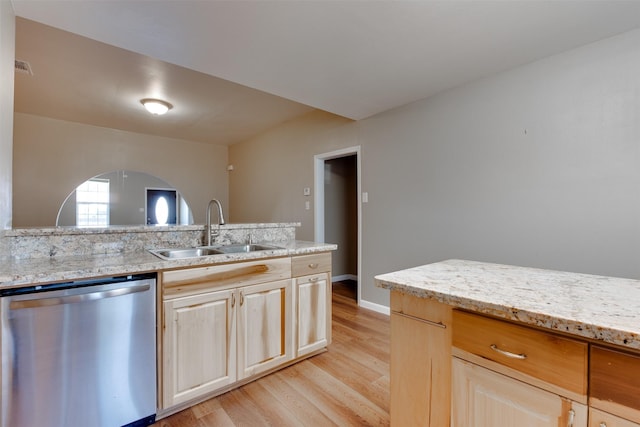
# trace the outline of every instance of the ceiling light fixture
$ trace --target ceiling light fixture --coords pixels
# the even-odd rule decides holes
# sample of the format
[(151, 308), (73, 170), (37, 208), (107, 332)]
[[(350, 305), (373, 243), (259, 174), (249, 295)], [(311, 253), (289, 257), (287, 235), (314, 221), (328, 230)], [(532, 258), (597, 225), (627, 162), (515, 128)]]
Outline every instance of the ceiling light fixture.
[(140, 99), (141, 104), (145, 107), (148, 112), (154, 115), (162, 115), (168, 112), (173, 106), (168, 102), (157, 99), (146, 98), (141, 100)]

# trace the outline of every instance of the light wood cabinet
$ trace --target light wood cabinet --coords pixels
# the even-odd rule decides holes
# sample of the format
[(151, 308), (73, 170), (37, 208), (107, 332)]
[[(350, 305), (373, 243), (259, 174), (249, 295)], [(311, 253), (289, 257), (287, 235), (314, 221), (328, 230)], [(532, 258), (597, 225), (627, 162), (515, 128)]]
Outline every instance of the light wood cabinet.
[(457, 310), (453, 310), (453, 336), (452, 403), (452, 427), (486, 427), (514, 425), (587, 427), (588, 418), (587, 400), (588, 356), (588, 344), (583, 342), (500, 320)]
[(589, 427), (640, 427), (640, 424), (621, 418), (600, 410), (593, 408), (589, 408)]
[(454, 357), (452, 371), (452, 395), (453, 407), (452, 427), (467, 427), (524, 426), (549, 427), (567, 426), (572, 427), (587, 427), (587, 407), (554, 394), (474, 364)]
[(586, 398), (588, 381), (588, 343), (499, 320), (457, 310), (453, 310), (453, 346), (517, 371), (559, 388), (559, 393), (574, 399)]
[(291, 277), (291, 258), (285, 258), (261, 259), (260, 260), (209, 266), (167, 271), (161, 273), (162, 295), (163, 300), (201, 294), (216, 289), (227, 289), (287, 279)]
[(640, 350), (627, 346), (619, 346), (557, 330), (526, 324), (440, 303), (435, 299), (423, 298), (392, 290), (391, 303), (390, 413), (392, 426), (485, 427), (526, 425), (540, 427), (640, 427)]
[(398, 292), (391, 292), (391, 352), (390, 371), (391, 391), (390, 414), (392, 426), (426, 426), (435, 427), (450, 426), (451, 373), (451, 307), (434, 301), (412, 297)]
[(598, 411), (594, 411), (603, 421), (607, 427), (616, 426), (637, 426), (640, 421), (640, 355), (634, 354), (594, 345), (592, 345), (590, 352), (590, 390), (589, 405)]
[(228, 390), (236, 383), (277, 367), (292, 359), (292, 308), (291, 258), (281, 258), (163, 272), (161, 276), (162, 290), (162, 329), (160, 350), (161, 364), (160, 383), (161, 409), (166, 409), (210, 395), (219, 390)]
[(296, 339), (296, 356), (301, 356), (322, 349), (328, 345), (330, 326), (330, 310), (329, 312), (331, 291), (329, 273), (321, 273), (315, 275), (298, 278), (295, 279), (296, 296), (296, 307), (295, 312), (297, 328)]
[(331, 309), (330, 252), (298, 256), (267, 259), (166, 271), (160, 274), (160, 314), (162, 327), (159, 333), (159, 418), (204, 399), (231, 389), (305, 356), (321, 350), (330, 343)]
[(308, 255), (296, 256), (292, 258), (292, 277), (294, 277), (294, 295), (295, 351), (295, 357), (300, 357), (320, 350), (328, 346), (331, 341), (331, 253), (319, 253)]
[(282, 280), (280, 281), (245, 287), (238, 289), (238, 379), (244, 379), (276, 367), (292, 358), (291, 329), (291, 280)]
[(331, 272), (331, 253), (317, 253), (319, 254), (302, 255), (293, 257), (291, 267), (293, 277), (298, 277), (315, 274), (321, 272)]
[(199, 295), (165, 301), (163, 307), (165, 326), (163, 341), (163, 403), (166, 408), (192, 399), (233, 383), (236, 379), (236, 335), (235, 290), (224, 290), (216, 292), (210, 292)]

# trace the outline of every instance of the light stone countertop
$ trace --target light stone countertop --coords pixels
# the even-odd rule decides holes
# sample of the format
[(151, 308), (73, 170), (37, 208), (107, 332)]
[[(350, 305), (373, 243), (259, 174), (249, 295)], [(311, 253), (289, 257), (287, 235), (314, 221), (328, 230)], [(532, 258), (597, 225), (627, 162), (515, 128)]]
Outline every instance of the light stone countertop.
[(378, 287), (400, 292), (423, 298), (433, 299), (452, 306), (544, 328), (634, 349), (640, 351), (640, 280), (627, 279), (460, 260), (449, 260), (376, 276), (375, 281)]
[(334, 250), (338, 247), (334, 244), (310, 242), (295, 240), (295, 241), (275, 243), (280, 249), (247, 253), (225, 254), (214, 255), (196, 258), (188, 258), (172, 260), (163, 260), (146, 251), (141, 251), (117, 254), (33, 258), (29, 259), (16, 259), (0, 260), (0, 289), (82, 279), (105, 276), (114, 276), (187, 267), (191, 267), (220, 264), (266, 258), (309, 254)]
[[(165, 226), (149, 225), (111, 225), (107, 227), (85, 227), (65, 226), (45, 227), (19, 228), (4, 230), (4, 234), (11, 237), (22, 236), (33, 236), (54, 235), (58, 236), (67, 235), (85, 235), (96, 234), (100, 235), (122, 233), (142, 233), (166, 231), (203, 231), (207, 226), (200, 224), (194, 224), (192, 225), (169, 225)], [(278, 228), (299, 227), (301, 223), (295, 222), (289, 223), (227, 223), (222, 226), (223, 230), (245, 229)]]

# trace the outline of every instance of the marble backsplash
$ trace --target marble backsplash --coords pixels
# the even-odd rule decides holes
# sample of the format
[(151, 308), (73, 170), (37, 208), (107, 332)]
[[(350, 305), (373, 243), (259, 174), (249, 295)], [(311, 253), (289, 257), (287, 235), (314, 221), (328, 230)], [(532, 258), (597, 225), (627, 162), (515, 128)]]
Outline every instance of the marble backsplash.
[[(5, 230), (0, 237), (0, 259), (20, 259), (50, 257), (96, 255), (105, 254), (122, 254), (160, 248), (202, 246), (205, 241), (205, 227), (201, 225), (156, 227), (150, 226), (119, 226), (103, 228), (82, 228), (70, 227), (32, 228)], [(260, 223), (258, 224), (226, 224), (220, 227), (220, 234), (212, 240), (212, 244), (245, 243), (250, 238), (255, 242), (282, 242), (295, 240), (295, 230), (299, 223)]]

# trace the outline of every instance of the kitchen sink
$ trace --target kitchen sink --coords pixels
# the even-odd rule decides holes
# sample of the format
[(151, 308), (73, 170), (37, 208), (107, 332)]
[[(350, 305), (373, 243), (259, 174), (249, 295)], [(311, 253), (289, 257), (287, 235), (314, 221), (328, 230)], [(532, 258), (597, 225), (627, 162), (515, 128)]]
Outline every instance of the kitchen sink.
[(256, 244), (228, 244), (230, 245), (212, 246), (208, 246), (192, 248), (178, 248), (151, 250), (148, 251), (162, 259), (168, 260), (190, 258), (195, 258), (213, 255), (256, 252), (261, 251), (283, 249), (282, 247), (272, 245)]
[(212, 255), (220, 254), (224, 253), (214, 248), (204, 247), (198, 248), (182, 248), (172, 249), (150, 250), (151, 253), (163, 259), (169, 260), (170, 259), (174, 259), (191, 258), (207, 256)]
[(225, 254), (234, 253), (246, 253), (258, 251), (270, 250), (283, 249), (280, 247), (271, 245), (253, 244), (232, 244), (216, 247), (216, 249)]

